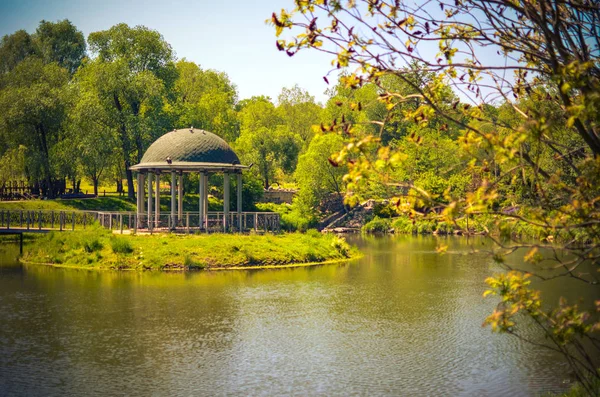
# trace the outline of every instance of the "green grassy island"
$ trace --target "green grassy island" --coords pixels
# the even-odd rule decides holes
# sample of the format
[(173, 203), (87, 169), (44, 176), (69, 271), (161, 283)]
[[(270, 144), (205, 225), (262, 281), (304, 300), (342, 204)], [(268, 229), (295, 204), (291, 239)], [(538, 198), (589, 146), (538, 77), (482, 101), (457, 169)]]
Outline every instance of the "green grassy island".
[(150, 235), (116, 235), (99, 227), (93, 227), (84, 231), (59, 233), (53, 232), (35, 239), (26, 249), (21, 260), (26, 263), (41, 264), (75, 268), (134, 270), (188, 270), (238, 268), (259, 268), (323, 263), (348, 259), (358, 256), (358, 251), (341, 238), (331, 235), (323, 235), (317, 232), (280, 234), (250, 235), (219, 234), (197, 235), (158, 234)]

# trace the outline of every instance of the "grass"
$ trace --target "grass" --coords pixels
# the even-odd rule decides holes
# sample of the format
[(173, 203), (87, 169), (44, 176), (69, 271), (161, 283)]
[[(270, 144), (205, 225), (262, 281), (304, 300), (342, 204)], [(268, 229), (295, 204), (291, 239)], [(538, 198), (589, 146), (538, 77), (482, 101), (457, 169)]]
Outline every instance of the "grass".
[(349, 246), (345, 240), (334, 235), (323, 235), (317, 232), (310, 232), (305, 234), (295, 233), (276, 235), (236, 235), (226, 234), (192, 235), (159, 234), (151, 235), (128, 235), (116, 236), (96, 226), (77, 233), (52, 233), (40, 237), (27, 247), (22, 259), (26, 262), (61, 265), (66, 267), (153, 270), (241, 267), (253, 267), (276, 266), (347, 259), (357, 255), (357, 250)]

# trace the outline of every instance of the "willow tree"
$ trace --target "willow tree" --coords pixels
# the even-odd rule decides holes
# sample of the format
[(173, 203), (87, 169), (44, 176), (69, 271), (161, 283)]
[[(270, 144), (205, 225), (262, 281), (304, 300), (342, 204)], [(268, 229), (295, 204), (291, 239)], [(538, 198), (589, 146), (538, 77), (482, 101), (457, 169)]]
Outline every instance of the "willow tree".
[(171, 47), (158, 32), (142, 26), (132, 28), (125, 24), (118, 24), (107, 30), (91, 33), (88, 38), (90, 50), (93, 59), (77, 72), (76, 78), (85, 94), (94, 95), (103, 109), (103, 120), (104, 126), (114, 129), (118, 138), (123, 164), (127, 181), (128, 198), (134, 198), (133, 174), (129, 167), (140, 160), (149, 144), (157, 138), (156, 131), (165, 131), (170, 127), (170, 123), (163, 110), (165, 101), (170, 93), (177, 74), (173, 62), (173, 53)]
[[(555, 265), (561, 276), (572, 277), (586, 283), (597, 284), (600, 257), (600, 3), (592, 0), (460, 0), (392, 1), (370, 0), (296, 0), (294, 10), (273, 13), (271, 20), (277, 35), (276, 48), (290, 56), (308, 49), (331, 54), (333, 69), (346, 69), (343, 81), (347, 88), (354, 89), (373, 83), (379, 88), (379, 101), (385, 105), (389, 115), (408, 102), (418, 99), (418, 106), (403, 109), (404, 119), (422, 127), (428, 126), (433, 118), (444, 118), (444, 123), (437, 129), (458, 128), (465, 151), (472, 155), (468, 170), (481, 176), (480, 182), (465, 195), (454, 195), (450, 191), (438, 196), (411, 184), (412, 203), (435, 210), (431, 214), (452, 223), (466, 216), (490, 216), (496, 220), (496, 228), (503, 234), (510, 234), (510, 228), (515, 226), (536, 229), (542, 239), (534, 244), (517, 238), (510, 247), (497, 238), (497, 259), (519, 247), (527, 248), (526, 261), (537, 264), (542, 260), (541, 249), (560, 259)], [(584, 346), (600, 347), (597, 334), (600, 326), (576, 306), (563, 301), (553, 310), (545, 310), (536, 291), (529, 290), (528, 273), (515, 271), (487, 279), (491, 294), (502, 295), (502, 302), (486, 322), (493, 330), (521, 336), (515, 326), (517, 316), (523, 315), (532, 319), (548, 336), (547, 346), (564, 354), (584, 387), (592, 393), (590, 378), (600, 379), (597, 349), (591, 354)], [(336, 119), (323, 128), (346, 136), (349, 144), (337, 156), (337, 163), (347, 163), (349, 171), (346, 177), (349, 201), (354, 201), (370, 178), (379, 178), (392, 187), (395, 168), (403, 166), (404, 154), (382, 142), (377, 134), (358, 134), (355, 126), (347, 120)], [(520, 204), (517, 211), (503, 211), (498, 189), (520, 179), (534, 199), (527, 205)], [(420, 72), (433, 74), (425, 84), (417, 84), (405, 70), (415, 64)], [(445, 86), (450, 86), (459, 97), (449, 107), (443, 100)], [(383, 84), (392, 75), (411, 90), (401, 91)], [(510, 114), (510, 123), (490, 108), (504, 107)], [(383, 132), (389, 120), (387, 116), (372, 122)], [(404, 208), (413, 216), (424, 216), (413, 208)], [(550, 102), (556, 105), (550, 113), (542, 102)], [(361, 109), (361, 103), (350, 103), (351, 109)], [(582, 268), (591, 264), (595, 270), (588, 273)], [(535, 276), (545, 277), (539, 270)]]

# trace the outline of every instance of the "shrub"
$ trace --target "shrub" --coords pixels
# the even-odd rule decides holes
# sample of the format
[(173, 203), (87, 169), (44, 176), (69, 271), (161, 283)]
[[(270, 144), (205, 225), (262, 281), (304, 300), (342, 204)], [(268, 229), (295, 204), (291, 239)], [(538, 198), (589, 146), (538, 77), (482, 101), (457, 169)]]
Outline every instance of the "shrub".
[(436, 228), (436, 232), (440, 234), (452, 234), (454, 231), (454, 225), (450, 223), (444, 222), (439, 222)]
[(113, 237), (112, 239), (111, 237), (111, 247), (113, 252), (116, 253), (124, 253), (122, 254), (132, 253), (134, 250), (129, 241), (125, 239), (117, 237)]
[(406, 217), (397, 217), (399, 218), (395, 218), (392, 222), (392, 226), (394, 230), (395, 233), (402, 234), (412, 234), (413, 232), (413, 225), (412, 220)]
[(195, 261), (189, 254), (185, 256), (184, 261), (184, 266), (188, 268), (189, 269), (201, 269), (205, 268), (205, 264)]
[(341, 254), (346, 257), (349, 257), (350, 251), (351, 249), (349, 245), (346, 241), (346, 240), (340, 237), (336, 236), (335, 235), (331, 245), (335, 249)]
[(89, 253), (100, 251), (103, 247), (103, 245), (98, 238), (93, 238), (83, 242), (83, 246), (85, 251)]
[(391, 223), (389, 219), (383, 219), (376, 216), (370, 221), (361, 228), (362, 232), (367, 233), (387, 233), (391, 227)]

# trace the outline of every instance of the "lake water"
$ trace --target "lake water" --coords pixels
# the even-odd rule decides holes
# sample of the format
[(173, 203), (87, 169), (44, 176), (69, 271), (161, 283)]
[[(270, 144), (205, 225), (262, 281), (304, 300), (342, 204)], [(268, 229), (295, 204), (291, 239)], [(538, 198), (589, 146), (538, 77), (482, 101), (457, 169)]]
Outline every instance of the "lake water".
[[(556, 354), (523, 343), (507, 335), (498, 335), (480, 326), (497, 301), (482, 298), (485, 277), (499, 270), (487, 255), (472, 252), (473, 247), (486, 247), (484, 239), (444, 238), (449, 247), (447, 255), (435, 254), (436, 237), (350, 238), (362, 249), (365, 257), (345, 264), (272, 270), (181, 273), (87, 271), (18, 265), (14, 259), (19, 247), (8, 244), (0, 245), (0, 395), (342, 395), (471, 395), (475, 396), (532, 395), (569, 388), (568, 369)], [(576, 282), (561, 280), (542, 284), (543, 297), (552, 300), (581, 291)], [(591, 289), (585, 298), (599, 299)], [(535, 339), (532, 329), (523, 331)]]

